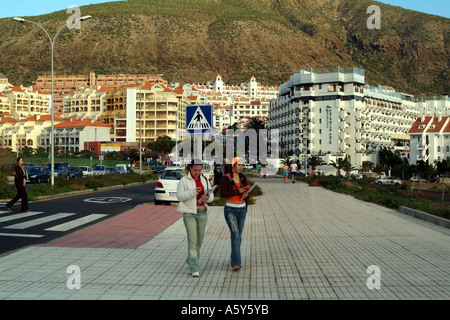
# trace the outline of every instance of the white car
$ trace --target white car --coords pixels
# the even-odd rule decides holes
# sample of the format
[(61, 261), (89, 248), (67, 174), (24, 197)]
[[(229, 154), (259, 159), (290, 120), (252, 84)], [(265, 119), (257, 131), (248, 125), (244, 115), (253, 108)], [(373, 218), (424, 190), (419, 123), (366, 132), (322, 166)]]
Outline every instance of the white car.
[(392, 177), (385, 178), (381, 178), (374, 181), (375, 184), (380, 184), (393, 185), (397, 186), (402, 184), (402, 180), (400, 178), (391, 176)]
[(176, 195), (178, 183), (181, 178), (187, 174), (184, 171), (184, 167), (167, 167), (161, 174), (160, 178), (157, 181), (154, 193), (154, 202), (156, 205), (161, 204), (165, 202), (178, 202)]
[(429, 182), (425, 179), (419, 178), (421, 177), (413, 176), (415, 177), (411, 177), (410, 182), (419, 182), (426, 183)]
[(103, 175), (107, 173), (107, 167), (103, 165), (95, 165), (93, 168), (93, 175)]
[(93, 171), (91, 167), (85, 166), (79, 166), (79, 167), (82, 171), (83, 172), (83, 176), (91, 176), (93, 175)]

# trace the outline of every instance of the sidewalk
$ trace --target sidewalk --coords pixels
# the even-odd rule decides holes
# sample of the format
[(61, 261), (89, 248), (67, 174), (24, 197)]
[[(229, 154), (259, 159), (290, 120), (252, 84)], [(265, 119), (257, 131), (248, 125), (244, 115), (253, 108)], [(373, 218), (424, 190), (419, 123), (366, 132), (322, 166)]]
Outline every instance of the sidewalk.
[[(157, 206), (145, 204), (127, 212), (44, 245), (29, 247), (0, 257), (0, 299), (188, 299), (231, 300), (244, 299), (272, 299), (276, 300), (299, 299), (450, 299), (450, 230), (373, 204), (360, 201), (351, 197), (301, 183), (283, 183), (281, 178), (258, 179), (264, 195), (257, 198), (256, 204), (249, 207), (243, 238), (243, 270), (234, 273), (229, 265), (230, 246), (229, 231), (223, 218), (223, 207), (211, 207), (201, 259), (202, 269), (200, 278), (192, 278), (185, 262), (187, 251), (186, 236), (181, 214), (176, 212), (176, 206)], [(74, 264), (80, 268), (80, 289), (69, 289), (67, 284), (73, 274), (66, 269)], [(380, 269), (380, 282), (369, 281), (369, 287), (379, 284), (379, 289), (369, 289), (367, 282), (375, 277), (366, 268), (375, 265)]]

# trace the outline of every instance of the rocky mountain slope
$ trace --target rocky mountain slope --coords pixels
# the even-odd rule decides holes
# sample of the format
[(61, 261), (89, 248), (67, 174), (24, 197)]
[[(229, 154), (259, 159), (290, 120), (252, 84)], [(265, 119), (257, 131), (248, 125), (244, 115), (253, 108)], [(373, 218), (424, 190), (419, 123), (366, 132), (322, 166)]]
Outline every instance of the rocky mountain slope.
[[(82, 23), (80, 30), (63, 30), (57, 38), (55, 53), (55, 73), (60, 74), (85, 74), (92, 70), (99, 74), (122, 73), (161, 73), (169, 81), (203, 83), (214, 78), (219, 72), (227, 83), (238, 84), (255, 76), (259, 82), (268, 85), (278, 85), (288, 80), (290, 75), (304, 68), (336, 66), (357, 66), (366, 70), (366, 82), (375, 85), (391, 85), (397, 90), (418, 95), (437, 95), (449, 92), (450, 19), (404, 9), (369, 0), (130, 0), (81, 7), (81, 15), (92, 15), (92, 19)], [(30, 84), (39, 74), (50, 73), (50, 51), (48, 38), (39, 28), (29, 23), (21, 24), (9, 19), (0, 19), (0, 72), (4, 74), (15, 84)], [(64, 11), (28, 18), (41, 24), (53, 35), (63, 25), (70, 15)], [(381, 29), (367, 29), (367, 19), (372, 15), (366, 11), (370, 5), (378, 5), (381, 10)]]

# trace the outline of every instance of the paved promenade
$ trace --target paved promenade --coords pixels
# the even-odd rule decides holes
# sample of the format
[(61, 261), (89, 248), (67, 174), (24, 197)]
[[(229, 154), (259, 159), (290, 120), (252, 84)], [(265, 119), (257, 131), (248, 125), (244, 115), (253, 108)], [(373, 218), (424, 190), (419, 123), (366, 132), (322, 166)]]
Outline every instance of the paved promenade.
[[(234, 273), (229, 264), (230, 247), (229, 232), (223, 217), (223, 207), (211, 207), (201, 259), (202, 269), (200, 278), (191, 277), (185, 261), (187, 253), (186, 235), (181, 214), (176, 212), (176, 206), (159, 206), (144, 204), (130, 211), (46, 244), (28, 247), (0, 257), (0, 299), (155, 299), (159, 300), (210, 299), (214, 300), (265, 299), (279, 300), (298, 299), (338, 299), (342, 300), (367, 299), (450, 299), (450, 230), (373, 204), (362, 202), (351, 197), (301, 183), (284, 184), (280, 178), (258, 179), (264, 195), (257, 198), (256, 204), (249, 207), (243, 238), (243, 269)], [(75, 265), (80, 272), (80, 277), (72, 270)]]

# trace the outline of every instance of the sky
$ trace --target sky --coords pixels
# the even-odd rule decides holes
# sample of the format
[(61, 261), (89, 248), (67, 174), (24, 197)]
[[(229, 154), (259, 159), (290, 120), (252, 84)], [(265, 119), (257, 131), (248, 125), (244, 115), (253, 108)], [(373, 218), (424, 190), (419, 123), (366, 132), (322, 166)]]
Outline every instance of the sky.
[[(71, 6), (79, 6), (117, 1), (124, 1), (122, 0), (108, 0), (110, 1), (100, 0), (21, 0), (17, 1), (11, 0), (0, 0), (0, 18), (20, 16), (18, 17), (32, 16), (50, 13), (61, 10), (64, 10)], [(442, 16), (450, 18), (450, 0), (378, 0), (381, 2), (409, 9)], [(81, 15), (90, 13), (84, 13), (81, 9)]]

